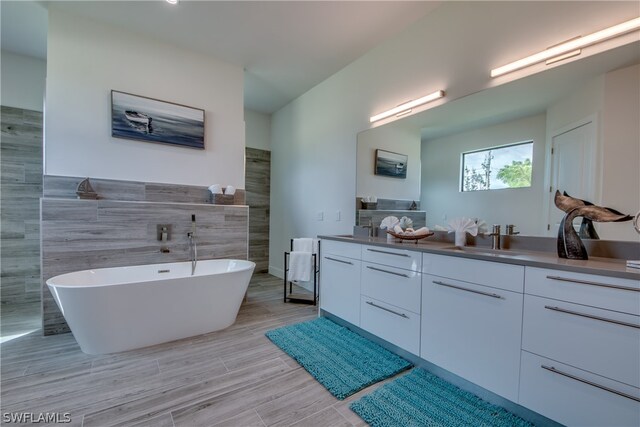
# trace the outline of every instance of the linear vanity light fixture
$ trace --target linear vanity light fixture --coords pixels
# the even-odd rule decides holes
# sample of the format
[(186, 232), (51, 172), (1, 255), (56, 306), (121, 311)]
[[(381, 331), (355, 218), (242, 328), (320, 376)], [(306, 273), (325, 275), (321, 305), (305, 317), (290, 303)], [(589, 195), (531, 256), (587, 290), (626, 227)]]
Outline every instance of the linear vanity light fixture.
[(396, 107), (376, 115), (370, 117), (370, 122), (372, 123), (389, 117), (395, 115), (401, 116), (410, 113), (413, 108), (417, 107), (432, 101), (436, 100), (445, 96), (445, 92), (443, 90), (439, 90), (435, 92), (417, 99), (404, 103)]
[(640, 18), (636, 18), (617, 25), (601, 30), (591, 34), (573, 39), (532, 55), (505, 65), (495, 69), (491, 70), (491, 77), (496, 77), (548, 60), (555, 59), (550, 63), (559, 61), (558, 57), (562, 55), (563, 59), (580, 54), (579, 50), (597, 43), (640, 29)]

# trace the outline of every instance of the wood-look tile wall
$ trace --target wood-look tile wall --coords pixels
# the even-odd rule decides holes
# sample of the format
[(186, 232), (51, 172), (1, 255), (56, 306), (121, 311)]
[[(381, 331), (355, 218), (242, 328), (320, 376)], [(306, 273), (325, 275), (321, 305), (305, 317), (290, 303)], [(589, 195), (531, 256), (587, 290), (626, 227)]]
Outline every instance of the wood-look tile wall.
[(1, 129), (0, 148), (1, 169), (0, 180), (1, 273), (0, 298), (2, 304), (14, 304), (40, 301), (40, 270), (39, 199), (42, 194), (42, 113), (33, 111), (2, 106), (0, 116)]
[[(229, 258), (248, 259), (248, 206), (203, 204), (204, 198), (197, 187), (104, 180), (91, 180), (93, 187), (102, 198), (98, 200), (82, 200), (60, 196), (74, 194), (79, 178), (44, 176), (44, 197), (41, 202), (42, 250), (42, 284), (43, 328), (45, 335), (67, 332), (68, 327), (45, 283), (50, 277), (83, 269), (189, 261), (187, 233), (191, 230), (191, 215), (196, 214), (198, 253), (199, 259)], [(158, 241), (157, 224), (169, 225), (171, 233), (168, 243)], [(161, 253), (161, 247), (169, 248), (169, 253)], [(188, 200), (199, 200), (189, 204)], [(145, 197), (143, 201), (135, 199)]]
[(389, 216), (394, 216), (400, 219), (405, 216), (412, 220), (414, 229), (420, 228), (426, 226), (426, 211), (408, 211), (386, 210), (358, 210), (357, 213), (356, 225), (366, 226), (371, 224), (375, 227), (379, 227), (383, 219)]
[[(377, 201), (377, 210), (408, 210), (413, 202), (415, 202), (419, 211), (420, 207), (420, 200), (413, 200), (391, 199), (385, 199), (379, 198)], [(362, 209), (361, 197), (356, 197), (356, 210)]]
[[(91, 185), (98, 194), (100, 200), (142, 201), (157, 202), (192, 203), (198, 204), (209, 203), (210, 194), (206, 186), (198, 186), (130, 181), (90, 178)], [(77, 177), (45, 175), (44, 180), (43, 197), (68, 198), (76, 198), (76, 187), (85, 177)], [(234, 205), (245, 205), (245, 190), (237, 189), (235, 194)]]
[(245, 184), (247, 204), (250, 208), (249, 215), (249, 259), (256, 263), (256, 272), (268, 272), (269, 256), (269, 229), (270, 207), (270, 159), (271, 155), (270, 151), (251, 148), (246, 148)]
[(388, 216), (395, 216), (399, 218), (405, 216), (409, 218), (413, 221), (413, 228), (419, 228), (426, 226), (426, 212), (420, 210), (420, 200), (415, 200), (418, 210), (408, 210), (414, 201), (410, 200), (390, 199), (378, 199), (376, 209), (362, 209), (361, 198), (356, 196), (356, 225), (363, 226), (371, 224), (375, 227), (378, 227), (383, 219)]

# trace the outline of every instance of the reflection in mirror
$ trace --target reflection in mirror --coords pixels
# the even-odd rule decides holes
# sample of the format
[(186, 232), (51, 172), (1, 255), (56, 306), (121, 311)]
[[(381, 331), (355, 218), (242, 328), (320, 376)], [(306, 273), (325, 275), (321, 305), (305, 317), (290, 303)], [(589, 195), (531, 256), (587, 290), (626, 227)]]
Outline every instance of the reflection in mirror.
[[(446, 225), (449, 220), (463, 216), (482, 219), (488, 224), (515, 224), (522, 235), (556, 236), (563, 213), (552, 204), (555, 190), (565, 191), (572, 196), (633, 215), (640, 210), (640, 96), (640, 44), (638, 42), (480, 92), (406, 118), (358, 134), (357, 177), (357, 197), (372, 196), (388, 199), (409, 200), (418, 198), (428, 226)], [(525, 166), (526, 159), (515, 158), (499, 167), (496, 166), (496, 151), (492, 149), (491, 170), (487, 175), (482, 165), (487, 155), (466, 176), (469, 186), (474, 175), (478, 187), (483, 180), (491, 182), (489, 191), (461, 191), (465, 184), (464, 154), (528, 141), (533, 141), (530, 162), (530, 186), (500, 185), (497, 175), (507, 165)], [(376, 148), (409, 154), (407, 180), (374, 176), (372, 168)], [(602, 240), (639, 240), (630, 223), (603, 223), (594, 225)], [(513, 169), (509, 173), (516, 175), (522, 171)]]

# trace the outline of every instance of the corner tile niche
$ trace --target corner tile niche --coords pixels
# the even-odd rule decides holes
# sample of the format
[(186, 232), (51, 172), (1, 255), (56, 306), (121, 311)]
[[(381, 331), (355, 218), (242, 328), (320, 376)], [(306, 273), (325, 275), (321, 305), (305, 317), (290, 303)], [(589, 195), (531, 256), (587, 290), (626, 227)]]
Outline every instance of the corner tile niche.
[[(41, 251), (43, 332), (46, 336), (70, 331), (46, 284), (46, 280), (57, 275), (86, 269), (189, 261), (187, 234), (191, 229), (191, 215), (196, 214), (198, 251), (199, 259), (231, 258), (248, 259), (248, 207), (244, 205), (244, 190), (237, 190), (234, 205), (210, 205), (206, 187), (111, 180), (91, 179), (91, 184), (99, 196), (99, 200), (81, 200), (76, 198), (76, 185), (85, 177), (66, 177), (45, 175), (40, 210), (42, 240)], [(170, 225), (170, 239), (165, 243), (159, 242), (157, 232), (157, 224)], [(169, 253), (161, 253), (161, 247), (169, 248)]]

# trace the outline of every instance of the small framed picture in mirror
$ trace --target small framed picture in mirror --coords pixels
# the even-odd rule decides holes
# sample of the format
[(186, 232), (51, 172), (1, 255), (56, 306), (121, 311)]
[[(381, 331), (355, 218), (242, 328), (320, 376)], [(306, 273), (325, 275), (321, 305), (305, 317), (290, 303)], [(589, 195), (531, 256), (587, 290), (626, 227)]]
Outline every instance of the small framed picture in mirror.
[(378, 175), (386, 176), (395, 178), (406, 179), (407, 173), (407, 168), (408, 156), (403, 154), (396, 153), (379, 149), (376, 149), (375, 166), (375, 174)]

